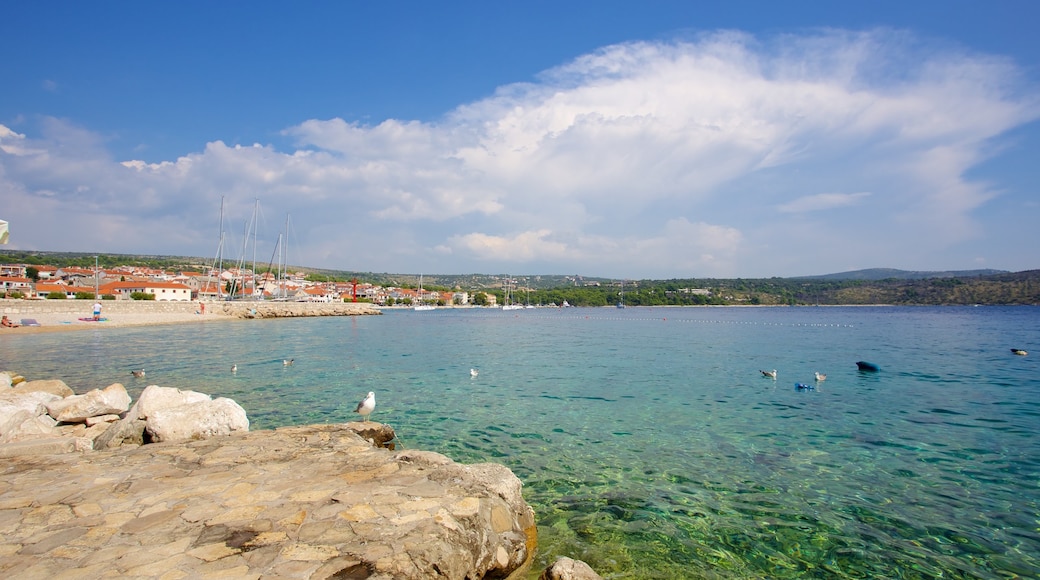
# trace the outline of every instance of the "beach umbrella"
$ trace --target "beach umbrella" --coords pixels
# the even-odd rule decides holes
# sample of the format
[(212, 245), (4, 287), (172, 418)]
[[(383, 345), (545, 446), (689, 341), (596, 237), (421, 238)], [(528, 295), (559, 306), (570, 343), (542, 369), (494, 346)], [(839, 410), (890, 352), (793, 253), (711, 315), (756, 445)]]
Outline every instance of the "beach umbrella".
[(8, 226), (8, 222), (0, 219), (0, 244), (7, 244), (9, 235)]

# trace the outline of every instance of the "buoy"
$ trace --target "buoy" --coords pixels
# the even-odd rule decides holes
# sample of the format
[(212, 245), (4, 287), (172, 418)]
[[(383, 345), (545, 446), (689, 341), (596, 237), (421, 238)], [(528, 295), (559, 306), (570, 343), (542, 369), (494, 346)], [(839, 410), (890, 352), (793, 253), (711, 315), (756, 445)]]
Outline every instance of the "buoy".
[(811, 385), (800, 383), (795, 383), (794, 387), (796, 391), (814, 391), (816, 388)]

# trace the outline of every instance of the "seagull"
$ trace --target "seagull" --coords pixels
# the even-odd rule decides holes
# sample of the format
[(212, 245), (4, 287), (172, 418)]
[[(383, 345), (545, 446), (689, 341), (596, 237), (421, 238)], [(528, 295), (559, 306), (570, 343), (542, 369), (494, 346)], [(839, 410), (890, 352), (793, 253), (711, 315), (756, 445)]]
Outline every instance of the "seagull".
[(775, 379), (777, 378), (777, 371), (778, 370), (774, 369), (771, 371), (760, 370), (760, 371), (763, 375), (763, 376)]
[(471, 367), (470, 372), (471, 377), (477, 377), (479, 372), (477, 369), (472, 368)]
[(368, 421), (368, 416), (372, 413), (375, 407), (375, 399), (374, 392), (369, 392), (365, 399), (359, 402), (355, 412), (360, 414), (364, 417), (364, 421)]
[(138, 378), (142, 378), (146, 376), (145, 370), (141, 369), (142, 370), (132, 370), (131, 372), (134, 377)]
[(294, 361), (294, 359), (286, 359), (284, 360), (283, 361), (283, 366), (289, 366), (293, 365)]
[(820, 373), (818, 372), (814, 372), (816, 381), (822, 381), (826, 380), (827, 376), (828, 375)]
[(237, 364), (233, 364), (231, 367), (231, 372), (233, 373), (237, 373)]
[(1010, 350), (1013, 354), (1022, 356), (1026, 356), (1028, 353), (1027, 351), (1020, 349), (1014, 349), (1014, 348)]

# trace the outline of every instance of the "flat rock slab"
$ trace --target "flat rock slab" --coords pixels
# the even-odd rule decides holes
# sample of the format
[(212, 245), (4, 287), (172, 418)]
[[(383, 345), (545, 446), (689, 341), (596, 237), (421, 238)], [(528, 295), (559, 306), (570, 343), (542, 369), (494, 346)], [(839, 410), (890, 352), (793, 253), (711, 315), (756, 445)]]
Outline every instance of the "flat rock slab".
[(304, 426), (251, 432), (186, 443), (162, 443), (77, 454), (53, 454), (11, 457), (0, 463), (0, 573), (7, 577), (88, 578), (107, 576), (146, 578), (466, 578), (503, 577), (520, 574), (534, 549), (534, 514), (520, 496), (521, 483), (507, 468), (496, 464), (460, 465), (435, 452), (390, 451), (360, 437), (347, 425)]

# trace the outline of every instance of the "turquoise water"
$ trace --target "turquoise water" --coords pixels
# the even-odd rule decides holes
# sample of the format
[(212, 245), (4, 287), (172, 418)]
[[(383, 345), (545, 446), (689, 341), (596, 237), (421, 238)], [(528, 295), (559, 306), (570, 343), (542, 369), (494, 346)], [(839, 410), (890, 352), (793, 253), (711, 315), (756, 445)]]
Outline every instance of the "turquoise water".
[[(35, 378), (61, 377), (78, 392), (120, 381), (134, 393), (153, 383), (232, 397), (246, 409), (254, 428), (353, 420), (354, 405), (371, 389), (378, 399), (373, 419), (394, 425), (404, 446), (438, 451), (462, 462), (495, 461), (507, 465), (522, 479), (539, 523), (538, 570), (561, 554), (584, 560), (607, 578), (1003, 578), (1040, 577), (1040, 309), (1032, 307), (806, 308), (674, 308), (399, 311), (376, 317), (292, 319), (178, 325), (0, 337), (0, 365)], [(859, 359), (879, 364), (879, 374), (857, 371)], [(795, 382), (817, 385), (816, 391), (795, 391)], [(134, 379), (128, 370), (144, 367), (148, 378)], [(1010, 347), (1034, 351), (1024, 358), (1011, 354)], [(823, 383), (813, 381), (814, 370), (829, 375)], [(777, 381), (758, 372), (776, 368)]]

